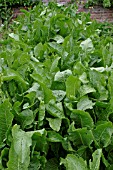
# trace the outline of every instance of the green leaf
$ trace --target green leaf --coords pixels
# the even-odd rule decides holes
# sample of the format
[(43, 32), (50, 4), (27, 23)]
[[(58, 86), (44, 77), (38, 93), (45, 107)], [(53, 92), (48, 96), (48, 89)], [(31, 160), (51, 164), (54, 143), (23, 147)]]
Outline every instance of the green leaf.
[(108, 170), (112, 170), (113, 168), (113, 164), (109, 166), (111, 167), (108, 168)]
[(20, 124), (21, 124), (23, 129), (27, 127), (25, 126), (31, 125), (32, 124), (34, 120), (34, 116), (32, 110), (28, 109), (25, 109), (27, 110), (23, 110), (21, 113), (20, 112), (18, 116), (20, 120)]
[(66, 168), (66, 170), (88, 170), (86, 162), (80, 157), (76, 157), (78, 156), (72, 154), (68, 154), (66, 158), (65, 159), (61, 158), (61, 162), (60, 163), (61, 165), (64, 164)]
[(110, 164), (108, 160), (108, 158), (107, 160), (102, 152), (102, 161), (107, 168), (111, 165)]
[(103, 123), (99, 122), (101, 123), (95, 127), (97, 128), (93, 130), (93, 134), (95, 139), (100, 147), (104, 147), (104, 148), (108, 146), (111, 142), (111, 137), (113, 133), (113, 127), (112, 122), (108, 121), (110, 122), (105, 121), (107, 122), (101, 122)]
[(89, 113), (81, 110), (72, 110), (71, 116), (70, 117), (75, 120), (76, 123), (80, 123), (82, 127), (86, 127), (90, 129), (92, 129), (94, 125), (93, 119), (92, 118)]
[(54, 51), (58, 53), (58, 54), (62, 54), (62, 50), (63, 50), (61, 45), (56, 42), (50, 42), (47, 44), (51, 47), (51, 51)]
[(45, 117), (45, 106), (44, 101), (40, 101), (39, 109), (38, 118), (38, 126), (42, 126), (43, 125), (43, 121)]
[(6, 162), (7, 162), (6, 158), (8, 157), (9, 150), (6, 146), (1, 152), (0, 159), (0, 168), (1, 170), (5, 170), (4, 166), (3, 168), (4, 162), (6, 167)]
[(97, 106), (101, 108), (108, 108), (110, 106), (109, 103), (105, 102), (98, 101), (94, 104)]
[(64, 38), (60, 35), (56, 35), (53, 39), (54, 40), (59, 44), (64, 42)]
[(44, 77), (43, 72), (41, 76), (41, 73), (33, 73), (31, 76), (32, 78), (40, 84), (40, 83), (44, 83), (44, 80), (45, 82), (43, 75)]
[(60, 71), (55, 74), (54, 81), (62, 82), (66, 82), (65, 81), (71, 74), (72, 76), (72, 71), (68, 69), (69, 70), (67, 70), (60, 72)]
[(17, 41), (19, 41), (19, 36), (17, 34), (11, 33), (10, 32), (9, 37), (10, 37)]
[[(76, 153), (79, 155), (77, 156), (83, 157), (85, 158), (83, 159), (87, 159), (87, 154), (86, 156), (87, 151), (88, 146), (87, 148), (87, 146), (83, 146), (79, 147)], [(85, 156), (84, 156), (84, 155), (85, 155)]]
[(93, 86), (97, 92), (96, 94), (98, 99), (101, 100), (107, 100), (108, 98), (108, 92), (106, 88), (106, 76), (105, 76), (101, 73), (98, 72), (94, 70), (93, 71), (91, 70), (90, 69), (89, 74), (90, 82)]
[(92, 87), (90, 86), (92, 85), (87, 84), (89, 85), (85, 85), (81, 86), (79, 92), (81, 97), (87, 94), (92, 93), (97, 91)]
[(29, 88), (26, 92), (28, 93), (33, 92), (37, 92), (37, 91), (40, 86), (38, 83), (34, 82), (31, 88)]
[[(60, 90), (65, 91), (66, 87), (65, 88), (65, 84), (66, 83), (62, 82), (53, 81), (52, 84), (52, 90)], [(53, 92), (53, 94), (54, 94), (54, 93)]]
[(93, 138), (92, 131), (91, 130), (87, 130), (87, 128), (81, 128), (75, 129), (73, 126), (73, 130), (71, 126), (72, 126), (72, 125), (71, 124), (68, 130), (69, 138), (69, 140), (73, 142), (73, 145), (78, 146), (89, 146), (89, 148), (92, 142), (93, 142)]
[(48, 136), (48, 141), (53, 142), (62, 142), (63, 141), (63, 137), (58, 133), (54, 131), (49, 131), (47, 132)]
[(92, 67), (89, 69), (97, 71), (101, 73), (107, 71), (108, 68), (102, 67)]
[[(36, 97), (36, 92), (33, 91), (24, 96), (27, 100), (28, 97), (29, 102), (28, 102), (23, 105), (23, 109), (29, 108), (34, 104)], [(28, 107), (27, 108), (27, 106), (28, 106)]]
[(40, 170), (40, 168), (44, 169), (45, 167), (46, 162), (47, 162), (45, 157), (44, 156), (40, 156), (40, 155), (37, 151), (37, 155), (35, 152), (35, 156), (34, 154), (30, 162), (30, 164), (28, 170)]
[[(104, 67), (109, 66), (112, 64), (112, 52), (111, 54), (109, 49), (107, 49), (106, 45), (105, 47), (102, 48), (102, 55), (103, 63)], [(104, 0), (104, 1), (105, 1), (106, 0)]]
[(50, 69), (50, 73), (54, 74), (53, 73), (55, 74), (59, 69), (58, 66), (58, 63), (60, 59), (60, 57), (55, 57), (55, 59), (53, 60), (49, 69)]
[(40, 43), (36, 46), (35, 46), (34, 50), (34, 54), (36, 58), (40, 58), (43, 57), (44, 51), (44, 49), (42, 43)]
[(47, 119), (49, 122), (50, 127), (54, 130), (58, 132), (60, 130), (61, 124), (61, 119), (59, 118), (53, 118), (55, 119), (51, 118), (47, 118)]
[(62, 142), (62, 147), (67, 151), (74, 151), (74, 150), (71, 145), (71, 143), (67, 137), (65, 137)]
[(46, 104), (46, 109), (49, 114), (57, 118), (61, 118), (59, 119), (65, 118), (63, 110), (63, 107), (61, 102), (59, 103), (55, 103), (55, 101), (54, 100), (50, 100), (48, 104)]
[(68, 77), (66, 81), (66, 94), (68, 98), (75, 97), (76, 97), (78, 91), (80, 87), (80, 82), (78, 78), (72, 75)]
[(58, 102), (61, 102), (64, 98), (66, 94), (66, 92), (62, 90), (52, 90), (53, 94), (56, 98), (57, 103)]
[(79, 80), (84, 84), (88, 83), (90, 81), (87, 79), (87, 75), (86, 72), (83, 72), (83, 74), (79, 76)]
[(111, 73), (108, 79), (108, 86), (111, 98), (113, 95), (113, 71), (111, 71)]
[(11, 108), (12, 110), (11, 106), (12, 107), (9, 101), (7, 100), (6, 100), (1, 104), (0, 105), (0, 146), (2, 144), (4, 140), (6, 140), (7, 133), (12, 124), (13, 118), (13, 114), (11, 112)]
[(17, 81), (20, 86), (21, 83), (22, 86), (21, 87), (24, 89), (26, 89), (28, 85), (28, 82), (25, 81), (18, 72), (9, 68), (7, 68), (4, 73), (5, 73), (3, 77), (2, 78), (3, 81), (9, 81), (13, 80)]
[[(28, 64), (30, 60), (30, 55), (26, 52), (17, 51), (17, 54), (16, 54), (16, 51), (14, 55), (16, 56), (13, 64), (13, 69), (17, 69), (18, 67), (23, 66), (23, 70), (25, 66), (22, 65), (26, 64), (26, 63)], [(16, 55), (17, 55), (17, 56)], [(17, 57), (17, 58), (16, 58)]]
[[(86, 71), (87, 71), (83, 64), (82, 65), (81, 61), (77, 61), (79, 62), (76, 62), (73, 68), (73, 71), (74, 75), (79, 75), (79, 79), (83, 81), (84, 76), (85, 78), (86, 79), (86, 74), (87, 76)], [(86, 80), (86, 81), (87, 81), (88, 80)]]
[(84, 110), (84, 111), (88, 109), (93, 109), (93, 107), (95, 104), (90, 100), (89, 99), (87, 96), (83, 96), (77, 104), (77, 109), (80, 110)]
[(38, 151), (38, 152), (42, 152), (46, 154), (47, 154), (48, 149), (47, 136), (47, 131), (44, 129), (40, 129), (42, 130), (39, 130), (28, 132), (31, 137), (32, 137), (33, 143), (32, 148), (33, 146), (33, 152)]
[(102, 149), (98, 149), (92, 154), (93, 160), (91, 163), (91, 159), (89, 163), (90, 165), (90, 170), (99, 170), (100, 168), (100, 161), (102, 154)]
[(58, 161), (54, 158), (50, 159), (49, 159), (46, 164), (44, 170), (58, 170)]
[(52, 92), (52, 90), (50, 89), (45, 85), (41, 83), (41, 86), (43, 90), (44, 96), (44, 100), (45, 104), (50, 102), (51, 100), (55, 100), (56, 99)]
[(25, 132), (20, 129), (18, 125), (15, 125), (12, 130), (13, 141), (12, 141), (10, 150), (9, 151), (9, 160), (7, 166), (8, 166), (8, 170), (13, 170), (17, 169), (18, 170), (22, 169), (23, 170), (27, 170), (30, 162), (30, 147), (32, 143), (31, 136)]
[(92, 40), (89, 38), (87, 39), (86, 40), (81, 42), (80, 46), (82, 49), (83, 50), (88, 52), (92, 51), (94, 47), (93, 46)]

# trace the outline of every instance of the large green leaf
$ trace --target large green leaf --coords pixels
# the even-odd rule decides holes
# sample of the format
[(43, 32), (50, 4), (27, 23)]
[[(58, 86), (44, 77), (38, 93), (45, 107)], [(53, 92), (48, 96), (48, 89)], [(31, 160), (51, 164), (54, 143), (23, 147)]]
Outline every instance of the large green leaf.
[(39, 109), (38, 118), (38, 126), (44, 125), (43, 124), (43, 120), (45, 117), (45, 106), (44, 101), (40, 101)]
[(53, 74), (54, 72), (54, 74), (59, 70), (58, 63), (60, 59), (60, 57), (55, 57), (55, 58), (52, 62), (49, 68), (51, 74)]
[(36, 58), (39, 58), (43, 57), (44, 53), (44, 49), (42, 43), (38, 43), (40, 44), (37, 44), (37, 46), (35, 46), (34, 50), (34, 54)]
[(62, 52), (62, 46), (56, 42), (50, 42), (48, 43), (51, 48), (51, 51), (54, 51), (58, 53), (59, 54), (63, 53)]
[(93, 120), (89, 113), (81, 110), (72, 110), (71, 117), (71, 118), (75, 120), (76, 123), (80, 123), (82, 127), (86, 127), (90, 129), (93, 128), (94, 124)]
[(34, 120), (34, 116), (32, 110), (28, 109), (24, 110), (18, 115), (18, 117), (20, 120), (20, 124), (21, 124), (23, 129), (27, 127), (25, 126), (31, 125), (32, 124)]
[(90, 86), (92, 85), (83, 85), (82, 87), (81, 85), (79, 92), (81, 97), (87, 94), (92, 93), (97, 91), (92, 87)]
[(62, 104), (61, 102), (57, 103), (56, 104), (54, 100), (50, 100), (48, 104), (46, 104), (46, 109), (49, 114), (57, 118), (65, 118)]
[(59, 44), (64, 42), (64, 38), (60, 35), (56, 35), (53, 39), (54, 40)]
[(111, 55), (112, 57), (112, 52), (109, 51), (109, 48), (108, 50), (106, 46), (104, 47), (103, 47), (102, 51), (102, 55), (103, 63), (104, 67), (109, 66), (110, 66), (112, 62), (112, 58)]
[[(83, 79), (85, 78), (85, 83), (88, 83), (86, 71), (87, 71), (82, 62), (80, 61), (76, 62), (75, 63), (73, 69), (74, 76), (75, 75), (79, 75), (79, 79), (83, 82), (84, 82)], [(81, 78), (81, 76), (82, 76), (82, 77)]]
[(12, 135), (13, 137), (10, 150), (9, 151), (9, 160), (7, 166), (8, 166), (8, 170), (16, 170), (14, 169), (21, 170), (28, 170), (28, 168), (30, 161), (30, 147), (32, 143), (31, 136), (24, 131), (20, 130), (18, 125), (15, 125), (12, 130)]
[(80, 80), (76, 77), (72, 75), (68, 77), (66, 81), (66, 94), (68, 98), (75, 97), (76, 97), (78, 90), (79, 92), (80, 84)]
[(109, 91), (111, 98), (113, 95), (113, 71), (111, 71), (111, 74), (108, 79), (108, 85)]
[(93, 141), (93, 137), (92, 132), (91, 130), (87, 130), (87, 128), (82, 128), (74, 129), (76, 128), (72, 125), (74, 124), (71, 124), (68, 130), (69, 136), (69, 140), (72, 141), (75, 146), (83, 146), (81, 145), (86, 146), (90, 146)]
[(39, 152), (39, 154), (42, 152), (46, 154), (47, 154), (48, 149), (47, 136), (46, 138), (47, 134), (47, 131), (44, 129), (40, 129), (42, 130), (38, 130), (29, 132), (28, 133), (32, 138), (33, 142), (31, 143), (33, 143), (32, 147), (33, 151), (32, 152), (32, 156), (34, 154), (35, 156), (35, 151)]
[(4, 76), (2, 77), (3, 81), (9, 81), (13, 80), (17, 81), (20, 86), (21, 84), (23, 89), (27, 89), (28, 85), (28, 82), (25, 81), (18, 72), (9, 68), (7, 68), (4, 72)]
[(46, 85), (41, 83), (41, 86), (43, 90), (44, 96), (44, 101), (45, 103), (49, 103), (51, 100), (55, 100), (56, 99), (52, 92), (53, 91), (46, 86)]
[(88, 170), (86, 162), (80, 157), (76, 157), (78, 156), (72, 154), (68, 154), (66, 158), (65, 159), (61, 158), (61, 163), (59, 164), (64, 164), (66, 168), (66, 170)]
[(47, 135), (48, 133), (48, 141), (52, 142), (56, 142), (54, 143), (58, 142), (62, 142), (63, 141), (63, 137), (58, 133), (54, 131), (48, 131)]
[(11, 33), (10, 32), (9, 36), (16, 41), (19, 41), (19, 36), (17, 34)]
[(99, 98), (99, 100), (107, 100), (108, 98), (108, 91), (106, 89), (106, 76), (105, 76), (101, 73), (97, 71), (93, 70), (90, 70), (89, 73), (90, 82), (93, 86), (98, 92), (99, 93), (96, 93), (97, 98)]
[[(84, 72), (79, 76), (79, 80), (84, 84), (86, 84), (90, 81), (87, 79), (87, 74), (88, 73)], [(79, 74), (80, 74), (82, 70), (80, 70), (80, 73), (79, 70), (77, 70)], [(77, 69), (75, 65), (74, 69), (76, 68)], [(82, 69), (84, 68), (80, 68)], [(76, 70), (74, 70), (74, 71), (75, 71)], [(90, 88), (91, 88), (91, 87), (90, 86)]]
[(71, 75), (72, 75), (72, 71), (68, 69), (69, 70), (67, 70), (60, 72), (60, 71), (55, 74), (54, 81), (63, 82)]
[[(13, 67), (13, 69), (17, 69), (18, 68), (18, 71), (21, 68), (22, 69), (23, 68), (23, 71), (26, 63), (28, 64), (30, 60), (30, 55), (27, 52), (22, 52), (23, 51), (17, 50), (17, 51), (15, 51), (14, 56), (15, 57), (15, 60), (13, 61), (13, 66), (12, 67)], [(21, 72), (22, 70), (20, 71)], [(22, 75), (22, 76), (24, 76)], [(21, 66), (21, 67), (20, 66)], [(18, 67), (19, 67), (19, 68)]]
[(1, 170), (5, 170), (5, 169), (3, 165), (5, 163), (3, 163), (6, 158), (7, 156), (8, 158), (9, 150), (6, 146), (1, 152), (0, 159), (0, 168)]
[(77, 104), (77, 109), (80, 110), (84, 110), (84, 111), (88, 109), (93, 109), (93, 107), (95, 104), (90, 100), (89, 99), (87, 96), (83, 96)]
[(9, 101), (7, 100), (5, 100), (0, 106), (0, 146), (2, 144), (4, 140), (6, 140), (7, 133), (12, 124), (13, 118), (13, 114), (11, 112), (11, 105)]
[(61, 119), (59, 118), (53, 118), (55, 119), (51, 118), (47, 118), (47, 119), (49, 122), (49, 124), (52, 129), (56, 131), (59, 131), (61, 126)]
[(33, 155), (32, 160), (31, 158), (30, 164), (28, 170), (40, 170), (40, 168), (43, 168), (44, 170), (45, 166), (46, 162), (47, 162), (44, 156), (40, 156), (40, 155), (37, 151), (37, 154)]
[(99, 125), (96, 126), (96, 129), (93, 130), (93, 134), (95, 138), (95, 139), (100, 147), (106, 147), (111, 143), (111, 139), (113, 132), (113, 127), (112, 122), (108, 121), (110, 122), (105, 121), (107, 122), (100, 122)]
[(87, 52), (88, 52), (92, 51), (94, 47), (93, 46), (92, 40), (90, 38), (86, 39), (86, 40), (81, 42), (80, 46), (82, 49), (83, 50)]
[(57, 102), (61, 102), (64, 98), (66, 94), (66, 92), (62, 90), (52, 90), (53, 94), (56, 98)]
[(90, 170), (99, 170), (100, 168), (100, 161), (102, 154), (102, 149), (98, 149), (92, 154), (93, 158), (93, 160), (91, 163), (91, 159), (89, 163), (90, 165)]
[(27, 90), (26, 92), (28, 93), (33, 92), (37, 92), (38, 88), (39, 88), (39, 84), (35, 82), (36, 83), (33, 83), (32, 87)]

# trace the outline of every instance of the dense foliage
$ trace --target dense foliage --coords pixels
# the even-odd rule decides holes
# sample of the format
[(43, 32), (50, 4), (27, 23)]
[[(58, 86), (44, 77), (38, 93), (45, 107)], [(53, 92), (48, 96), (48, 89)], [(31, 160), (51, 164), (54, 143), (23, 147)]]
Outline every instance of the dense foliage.
[(28, 7), (33, 6), (39, 3), (40, 0), (0, 0), (0, 20), (6, 21), (10, 21), (10, 20), (12, 16), (12, 8), (15, 7), (21, 7), (22, 6), (23, 7), (30, 6)]
[(113, 6), (113, 1), (111, 0), (87, 0), (87, 5), (96, 5), (94, 4), (98, 5), (102, 5), (101, 4), (105, 7), (109, 7)]
[(2, 5), (3, 4), (7, 4), (8, 6), (21, 5), (28, 6), (34, 3), (36, 3), (40, 1), (41, 0), (0, 0), (0, 4)]
[(24, 16), (19, 18), (10, 25), (7, 35), (3, 35), (3, 40), (0, 41), (0, 129), (0, 170), (6, 170), (79, 170), (113, 170), (113, 39), (102, 26), (95, 21), (91, 21), (89, 14), (77, 14), (75, 5), (63, 6), (59, 4), (49, 3), (47, 7), (41, 3), (29, 12), (23, 10)]

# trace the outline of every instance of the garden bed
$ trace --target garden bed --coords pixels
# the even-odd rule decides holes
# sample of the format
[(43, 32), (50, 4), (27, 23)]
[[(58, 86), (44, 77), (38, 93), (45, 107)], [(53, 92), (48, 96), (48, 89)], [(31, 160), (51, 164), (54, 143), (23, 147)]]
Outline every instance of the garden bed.
[(36, 6), (31, 10), (27, 11), (26, 9), (22, 11), (23, 14), (9, 24), (5, 34), (3, 29), (3, 36), (0, 40), (0, 128), (0, 169), (3, 170), (89, 170), (113, 170), (113, 31), (112, 24), (106, 28), (104, 24), (90, 19), (90, 15), (86, 13), (78, 12), (75, 4), (64, 6), (60, 4), (50, 3), (48, 5), (40, 4)]

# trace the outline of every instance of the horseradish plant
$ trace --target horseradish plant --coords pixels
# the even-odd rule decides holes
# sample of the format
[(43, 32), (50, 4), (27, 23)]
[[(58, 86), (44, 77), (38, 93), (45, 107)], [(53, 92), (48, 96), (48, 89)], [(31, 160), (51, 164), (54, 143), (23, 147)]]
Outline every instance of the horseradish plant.
[(113, 4), (112, 0), (87, 0), (87, 4), (88, 6), (91, 5), (95, 5), (93, 4), (100, 5), (101, 4), (105, 7), (111, 7)]

